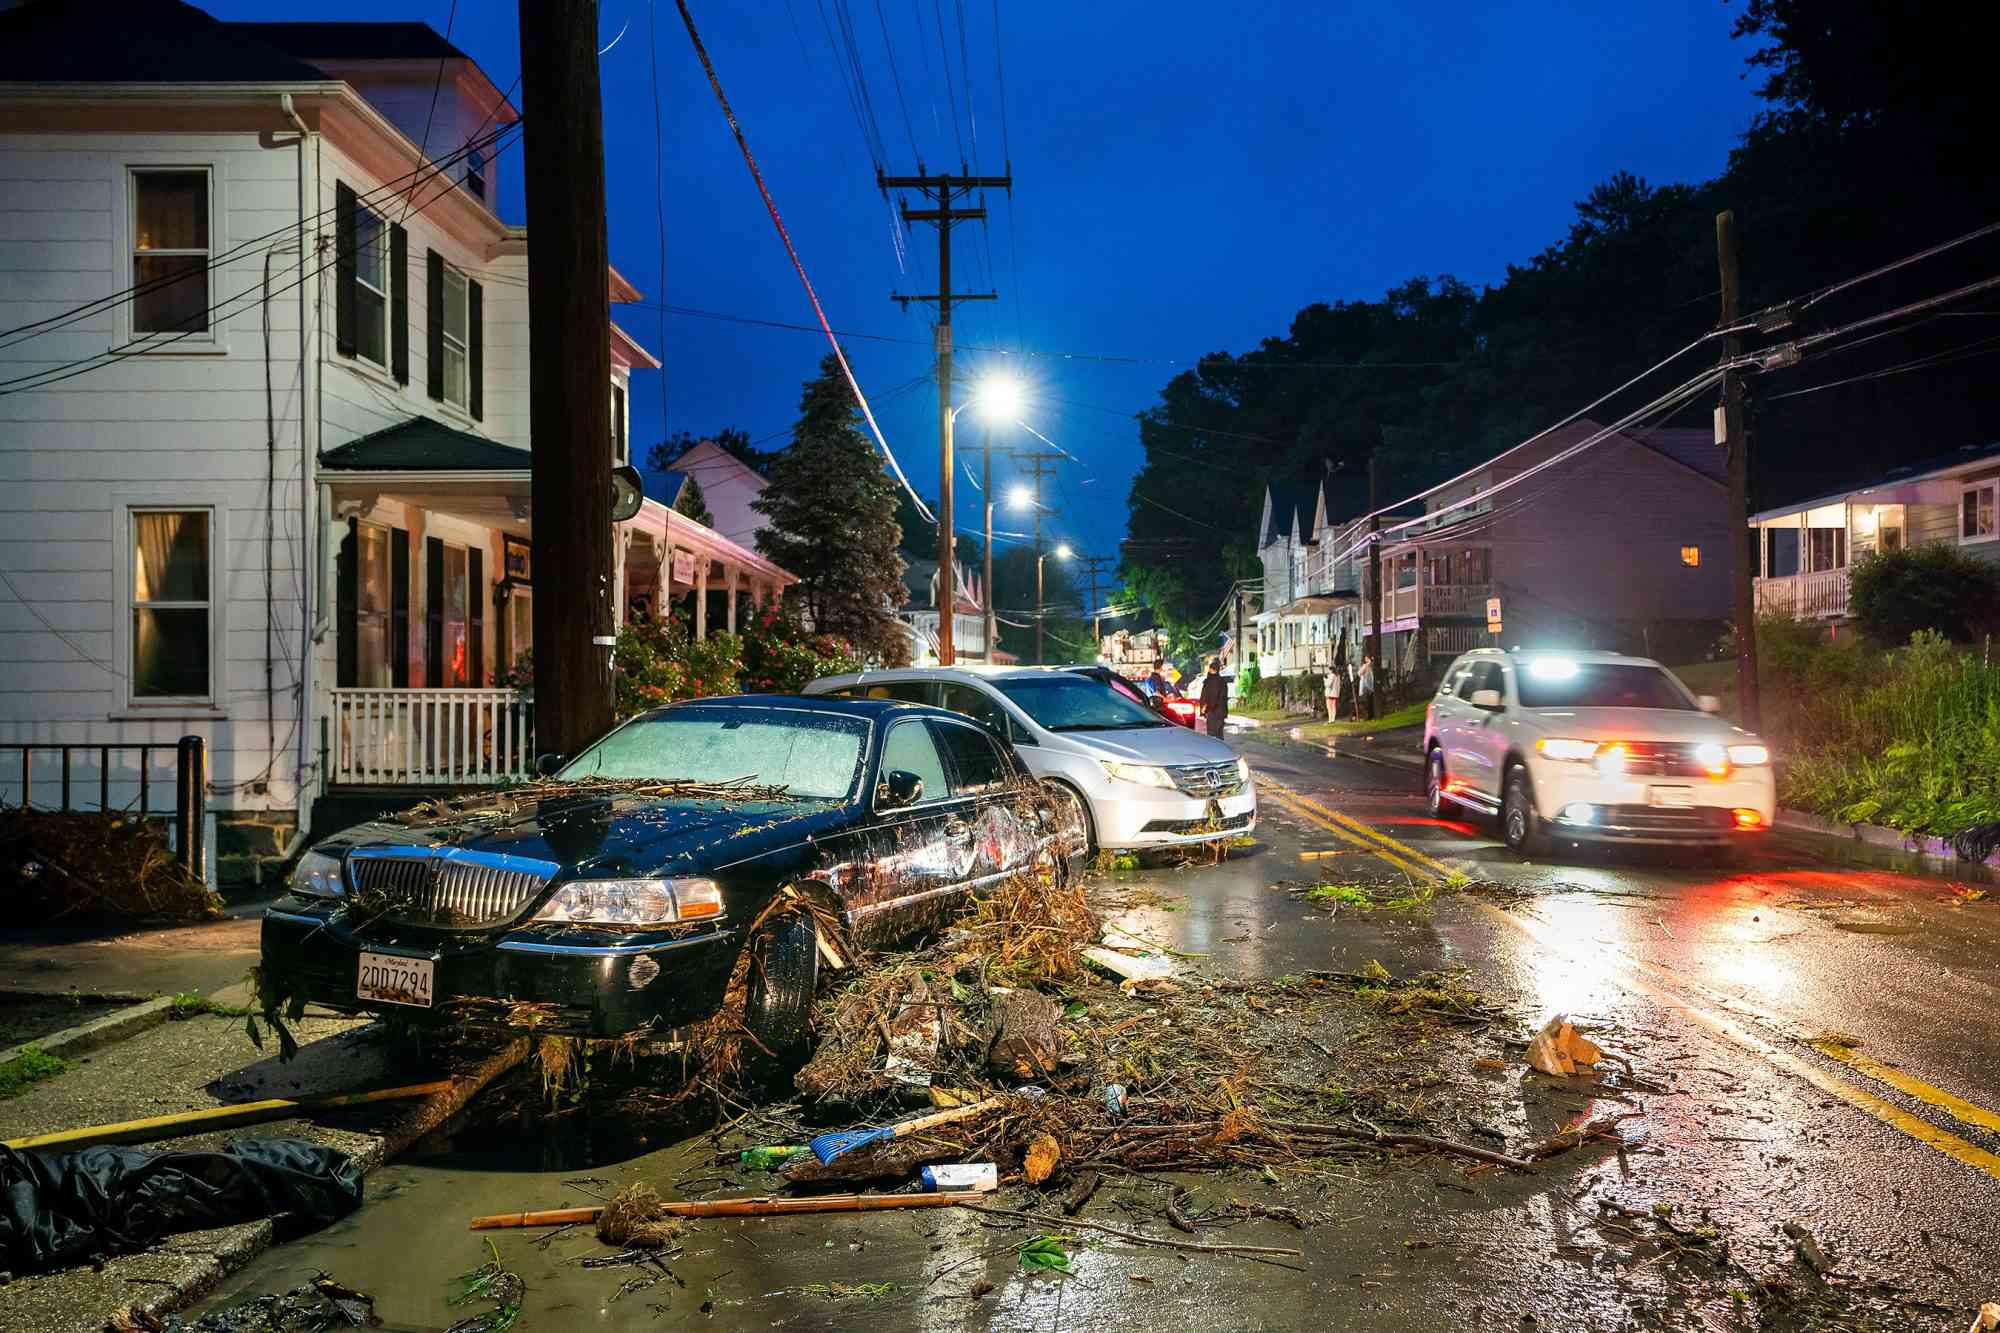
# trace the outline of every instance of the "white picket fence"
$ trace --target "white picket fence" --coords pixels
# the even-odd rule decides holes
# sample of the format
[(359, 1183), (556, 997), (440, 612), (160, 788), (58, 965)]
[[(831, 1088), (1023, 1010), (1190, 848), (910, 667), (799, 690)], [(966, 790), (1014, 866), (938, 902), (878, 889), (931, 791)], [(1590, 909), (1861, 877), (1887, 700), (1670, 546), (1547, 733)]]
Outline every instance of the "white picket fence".
[(515, 782), (533, 776), (536, 756), (531, 706), (513, 689), (336, 688), (331, 693), (334, 740), (330, 779), (336, 785), (462, 785)]

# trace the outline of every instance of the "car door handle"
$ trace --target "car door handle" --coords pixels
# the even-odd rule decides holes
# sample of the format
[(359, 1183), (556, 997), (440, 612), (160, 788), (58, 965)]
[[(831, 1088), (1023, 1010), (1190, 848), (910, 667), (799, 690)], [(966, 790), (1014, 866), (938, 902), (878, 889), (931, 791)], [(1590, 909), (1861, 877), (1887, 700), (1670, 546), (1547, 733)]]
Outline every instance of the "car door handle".
[(973, 828), (967, 821), (957, 818), (953, 818), (946, 821), (943, 827), (944, 834), (949, 838), (956, 839), (968, 839), (972, 836)]

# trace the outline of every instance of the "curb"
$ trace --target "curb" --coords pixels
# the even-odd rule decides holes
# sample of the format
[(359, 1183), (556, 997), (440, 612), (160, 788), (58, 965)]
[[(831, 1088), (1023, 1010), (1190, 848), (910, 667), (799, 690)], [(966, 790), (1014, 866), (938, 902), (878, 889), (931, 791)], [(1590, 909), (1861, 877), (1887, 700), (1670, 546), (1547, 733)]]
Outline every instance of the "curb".
[(38, 1048), (43, 1054), (54, 1057), (67, 1057), (91, 1051), (149, 1030), (167, 1020), (174, 1003), (174, 996), (161, 996), (132, 1005), (88, 1022), (0, 1051), (0, 1065), (21, 1055), (30, 1047)]
[(1779, 808), (1775, 822), (1776, 830), (1838, 843), (1847, 854), (1862, 863), (1931, 875), (2000, 885), (2000, 852), (1981, 862), (1960, 859), (1947, 840), (1926, 835), (1905, 833), (1882, 825), (1838, 823), (1803, 811)]

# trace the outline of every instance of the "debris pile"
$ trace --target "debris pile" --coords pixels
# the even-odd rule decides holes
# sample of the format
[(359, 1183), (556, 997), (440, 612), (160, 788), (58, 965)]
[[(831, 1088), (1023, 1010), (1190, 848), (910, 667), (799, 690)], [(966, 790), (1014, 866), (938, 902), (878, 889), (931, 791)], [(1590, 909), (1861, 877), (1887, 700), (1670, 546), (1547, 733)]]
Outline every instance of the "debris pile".
[(17, 925), (106, 921), (186, 924), (220, 917), (221, 899), (173, 856), (163, 821), (120, 812), (58, 812), (9, 807), (0, 809), (0, 881), (11, 887), (9, 923)]

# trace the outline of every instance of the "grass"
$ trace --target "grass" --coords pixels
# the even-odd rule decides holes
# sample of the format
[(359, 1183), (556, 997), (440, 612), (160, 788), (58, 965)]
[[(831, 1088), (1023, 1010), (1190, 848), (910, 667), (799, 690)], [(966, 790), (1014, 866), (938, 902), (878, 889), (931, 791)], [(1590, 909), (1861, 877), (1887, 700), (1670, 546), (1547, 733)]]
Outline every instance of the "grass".
[(1434, 901), (1437, 890), (1433, 884), (1421, 883), (1407, 886), (1408, 891), (1389, 896), (1380, 896), (1402, 886), (1373, 887), (1356, 884), (1323, 883), (1306, 889), (1303, 895), (1307, 901), (1321, 904), (1334, 903), (1356, 907), (1362, 910), (1382, 910), (1399, 911), (1426, 908)]
[(1400, 707), (1377, 719), (1344, 719), (1337, 721), (1320, 720), (1300, 723), (1301, 739), (1332, 739), (1345, 736), (1372, 735), (1386, 731), (1423, 725), (1429, 701), (1427, 698)]
[(18, 1096), (35, 1084), (63, 1073), (70, 1067), (69, 1062), (43, 1052), (39, 1046), (30, 1045), (23, 1048), (21, 1054), (0, 1065), (0, 1102)]

